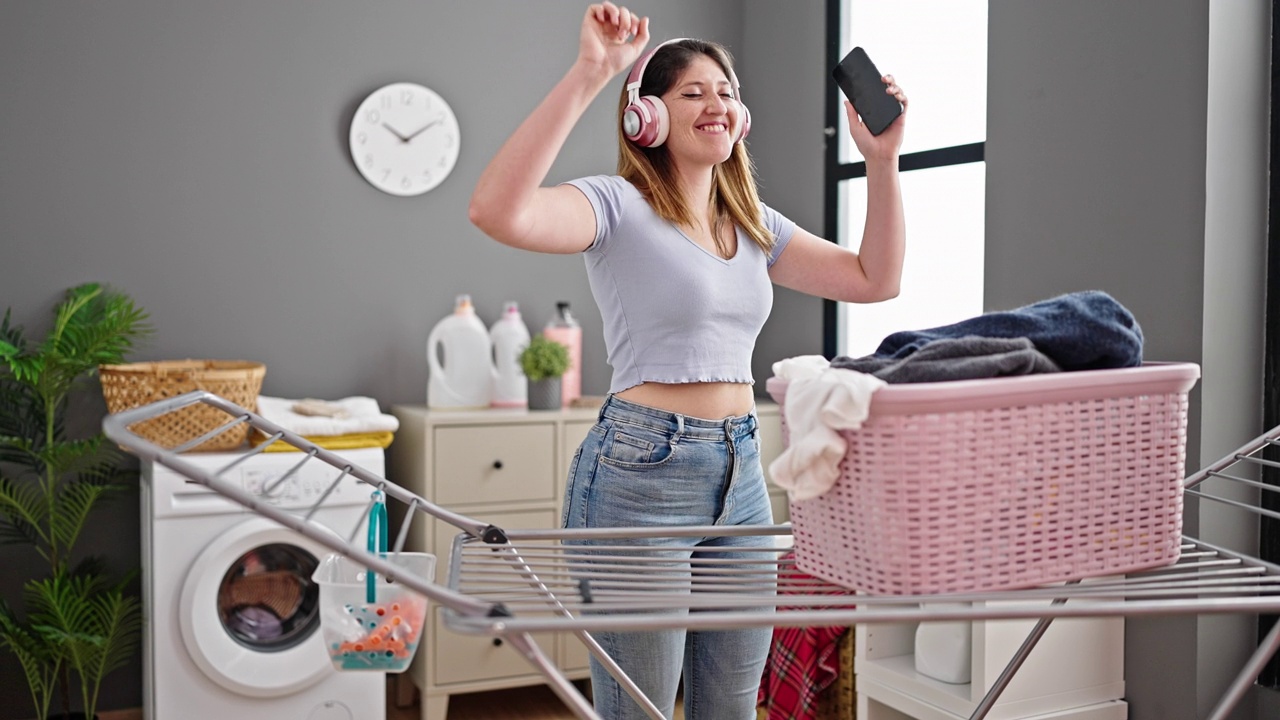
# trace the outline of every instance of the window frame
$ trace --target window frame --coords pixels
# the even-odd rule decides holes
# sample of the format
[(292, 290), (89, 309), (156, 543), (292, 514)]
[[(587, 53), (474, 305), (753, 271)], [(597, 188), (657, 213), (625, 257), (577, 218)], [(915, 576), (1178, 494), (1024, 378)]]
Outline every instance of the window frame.
[[(1263, 428), (1273, 428), (1280, 424), (1280, 293), (1267, 292), (1264, 303)], [(1274, 41), (1280, 31), (1280, 0), (1273, 0), (1271, 17), (1272, 35), (1270, 62), (1270, 121), (1269, 178), (1275, 178), (1280, 169), (1280, 119), (1275, 109), (1280, 98), (1280, 44)], [(1269, 180), (1268, 194), (1266, 288), (1280, 288), (1280, 190), (1275, 182)], [(1262, 515), (1259, 530), (1259, 558), (1272, 563), (1280, 563), (1280, 521)], [(1280, 690), (1280, 653), (1270, 660), (1258, 677), (1258, 684)], [(1260, 643), (1277, 620), (1275, 614), (1264, 614), (1259, 617), (1258, 638)], [(1262, 493), (1261, 507), (1274, 512), (1280, 512), (1280, 493)], [(1262, 482), (1280, 487), (1280, 469), (1265, 466), (1262, 470)], [(1280, 460), (1280, 452), (1271, 447), (1263, 455), (1269, 459)]]
[[(841, 182), (866, 176), (865, 161), (845, 162), (840, 159), (840, 115), (843, 111), (843, 97), (835, 82), (826, 83), (824, 118), (825, 145), (823, 219), (824, 236), (832, 242), (839, 244)], [(984, 162), (985, 141), (903, 154), (899, 158), (899, 172), (979, 162)], [(827, 0), (826, 15), (826, 27), (827, 67), (833, 67), (842, 59), (841, 46), (846, 6), (854, 0)], [(830, 360), (837, 355), (840, 334), (839, 302), (823, 299), (823, 355)]]

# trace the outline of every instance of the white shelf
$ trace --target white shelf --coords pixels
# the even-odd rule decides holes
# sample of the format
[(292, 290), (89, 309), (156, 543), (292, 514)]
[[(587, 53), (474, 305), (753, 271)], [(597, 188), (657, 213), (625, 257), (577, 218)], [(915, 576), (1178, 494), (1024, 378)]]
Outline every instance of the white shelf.
[[(1124, 697), (1123, 617), (1108, 618), (1075, 618), (1055, 620), (987, 716), (988, 720), (1018, 720), (1066, 710), (1094, 706)], [(910, 699), (946, 716), (968, 718), (1009, 662), (1035, 624), (1032, 620), (974, 621), (971, 683), (947, 684), (915, 671), (914, 640), (917, 623), (860, 624), (855, 630), (855, 668), (860, 693), (865, 686)], [(904, 700), (894, 707), (909, 713)]]
[[(874, 681), (859, 676), (856, 709), (858, 720), (968, 720), (970, 713), (960, 714), (952, 713), (929, 704), (916, 697), (899, 691)], [(1122, 700), (1111, 700), (1102, 702), (1027, 716), (1024, 720), (1127, 720), (1127, 703)]]

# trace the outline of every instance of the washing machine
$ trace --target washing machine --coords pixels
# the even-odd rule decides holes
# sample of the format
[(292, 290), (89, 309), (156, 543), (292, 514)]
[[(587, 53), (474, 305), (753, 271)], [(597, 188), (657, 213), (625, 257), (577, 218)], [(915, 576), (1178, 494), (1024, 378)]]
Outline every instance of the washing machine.
[[(327, 655), (319, 625), (319, 589), (310, 576), (329, 549), (200, 485), (164, 466), (143, 461), (141, 490), (144, 618), (144, 718), (154, 720), (384, 720), (386, 711), (384, 672), (335, 671)], [(221, 452), (185, 454), (182, 459), (213, 472), (243, 460), (222, 476), (283, 509), (307, 509), (324, 497), (312, 518), (342, 538), (365, 537), (362, 523), (372, 490), (347, 475), (325, 496), (341, 470), (319, 460), (310, 460), (267, 496), (262, 489), (297, 465), (304, 455), (294, 452), (259, 453), (250, 457)], [(376, 447), (339, 452), (349, 461), (379, 475), (384, 473), (384, 452)]]

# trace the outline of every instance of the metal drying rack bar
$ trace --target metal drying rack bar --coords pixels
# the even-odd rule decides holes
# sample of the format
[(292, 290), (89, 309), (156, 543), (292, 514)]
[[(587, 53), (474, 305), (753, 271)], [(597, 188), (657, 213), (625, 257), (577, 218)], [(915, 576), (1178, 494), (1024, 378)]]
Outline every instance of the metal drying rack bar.
[[(984, 718), (1054, 618), (1073, 617), (1280, 612), (1280, 566), (1187, 536), (1176, 564), (1130, 574), (1041, 587), (983, 592), (901, 596), (860, 595), (797, 571), (789, 552), (790, 526), (710, 527), (693, 526), (570, 530), (507, 530), (447, 510), (251, 412), (207, 392), (197, 391), (106, 417), (105, 435), (140, 457), (165, 466), (417, 592), (445, 608), (445, 625), (455, 632), (501, 637), (523, 654), (580, 719), (599, 720), (592, 706), (535, 643), (533, 632), (573, 632), (654, 719), (663, 716), (590, 636), (593, 630), (716, 629), (767, 626), (837, 626), (861, 623), (1032, 618), (1039, 621), (970, 718)], [(413, 575), (355, 542), (362, 520), (344, 540), (311, 520), (327, 494), (347, 475), (408, 506), (391, 555), (401, 553), (416, 509), (461, 530), (450, 549), (444, 586)], [(1241, 493), (1280, 492), (1279, 488), (1245, 477), (1259, 467), (1280, 467), (1280, 463), (1261, 457), (1263, 450), (1280, 444), (1279, 426), (1185, 480), (1185, 493), (1244, 512), (1280, 519), (1280, 515), (1241, 498)], [(129, 429), (138, 423), (198, 404), (220, 409), (227, 417), (225, 424), (176, 448), (162, 448)], [(256, 496), (223, 477), (238, 463), (276, 443), (284, 443), (301, 452), (299, 462)], [(181, 453), (244, 423), (268, 438), (229, 466), (210, 472), (184, 461)], [(284, 510), (269, 502), (269, 496), (307, 463), (325, 463), (336, 469), (331, 485), (314, 505), (302, 511)], [(759, 537), (754, 547), (733, 546), (734, 558), (712, 549), (690, 559), (659, 555), (644, 546), (646, 538), (729, 536)], [(1277, 622), (1209, 715), (1210, 720), (1225, 720), (1280, 645), (1280, 626)]]

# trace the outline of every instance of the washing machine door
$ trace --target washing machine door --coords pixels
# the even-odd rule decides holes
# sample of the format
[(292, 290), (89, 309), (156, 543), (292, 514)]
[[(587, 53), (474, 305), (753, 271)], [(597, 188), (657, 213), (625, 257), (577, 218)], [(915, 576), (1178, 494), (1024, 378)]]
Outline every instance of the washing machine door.
[(331, 550), (266, 518), (259, 517), (234, 525), (206, 546), (190, 567), (181, 591), (179, 619), (185, 645), (192, 660), (214, 683), (239, 694), (252, 697), (273, 697), (291, 694), (312, 685), (334, 672), (319, 631), (319, 588), (310, 578), (319, 561)]

